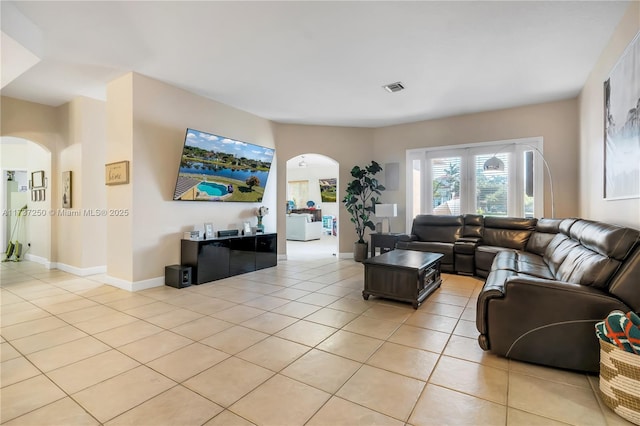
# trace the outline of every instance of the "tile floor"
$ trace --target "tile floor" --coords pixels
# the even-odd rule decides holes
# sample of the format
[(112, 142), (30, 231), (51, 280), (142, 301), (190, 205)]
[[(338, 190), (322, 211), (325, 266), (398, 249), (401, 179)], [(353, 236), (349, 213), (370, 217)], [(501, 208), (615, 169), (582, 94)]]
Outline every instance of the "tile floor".
[(603, 405), (597, 395), (597, 377), (556, 370), (503, 359), (484, 352), (476, 345), (475, 301), (483, 281), (468, 277), (445, 275), (442, 287), (419, 308), (373, 297), (368, 301), (362, 300), (363, 266), (352, 261), (332, 258), (320, 260), (286, 260), (269, 269), (185, 289), (162, 287), (131, 293), (101, 283), (99, 276), (79, 277), (28, 262), (1, 264), (1, 424), (14, 425), (138, 424), (149, 425), (432, 425), (455, 424), (488, 425), (609, 425), (628, 424)]

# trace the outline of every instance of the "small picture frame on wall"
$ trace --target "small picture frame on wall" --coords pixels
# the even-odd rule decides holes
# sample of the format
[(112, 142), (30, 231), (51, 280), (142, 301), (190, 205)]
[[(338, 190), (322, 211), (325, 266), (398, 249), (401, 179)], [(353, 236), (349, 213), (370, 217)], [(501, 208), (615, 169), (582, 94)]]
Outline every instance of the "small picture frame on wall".
[(43, 170), (39, 170), (41, 171), (36, 171), (31, 173), (31, 178), (32, 176), (31, 182), (32, 188), (37, 189), (46, 187), (45, 186), (45, 175)]
[(205, 223), (204, 226), (204, 239), (210, 239), (214, 237), (214, 231), (213, 224), (211, 223)]
[(121, 161), (119, 162), (110, 163), (105, 165), (105, 185), (114, 185), (129, 184), (129, 161)]
[(67, 171), (62, 173), (62, 207), (67, 209), (72, 207), (72, 171)]

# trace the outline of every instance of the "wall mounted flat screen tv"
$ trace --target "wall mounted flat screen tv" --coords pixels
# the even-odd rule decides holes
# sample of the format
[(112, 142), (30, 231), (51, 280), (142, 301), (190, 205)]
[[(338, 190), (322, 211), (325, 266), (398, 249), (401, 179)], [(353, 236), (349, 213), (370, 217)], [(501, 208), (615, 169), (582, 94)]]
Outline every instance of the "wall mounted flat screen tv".
[(187, 129), (173, 199), (183, 201), (236, 202), (261, 202), (263, 197), (275, 151), (274, 149), (260, 146), (192, 129)]

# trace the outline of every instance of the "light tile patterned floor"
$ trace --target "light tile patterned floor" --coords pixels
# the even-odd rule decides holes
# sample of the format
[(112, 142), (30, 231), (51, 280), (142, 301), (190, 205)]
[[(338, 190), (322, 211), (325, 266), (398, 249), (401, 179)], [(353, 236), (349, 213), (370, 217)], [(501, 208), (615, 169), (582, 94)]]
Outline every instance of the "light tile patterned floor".
[(99, 277), (78, 277), (29, 262), (1, 264), (1, 423), (9, 425), (171, 424), (188, 425), (430, 425), (453, 424), (488, 425), (620, 425), (628, 423), (603, 406), (597, 395), (597, 377), (557, 370), (503, 359), (482, 351), (476, 341), (475, 302), (483, 281), (474, 278), (445, 274), (443, 286), (416, 311), (409, 305), (372, 297), (367, 301), (362, 300), (363, 265), (329, 256), (322, 260), (293, 259), (279, 262), (277, 267), (203, 285), (179, 289), (163, 287), (132, 293), (102, 284)]

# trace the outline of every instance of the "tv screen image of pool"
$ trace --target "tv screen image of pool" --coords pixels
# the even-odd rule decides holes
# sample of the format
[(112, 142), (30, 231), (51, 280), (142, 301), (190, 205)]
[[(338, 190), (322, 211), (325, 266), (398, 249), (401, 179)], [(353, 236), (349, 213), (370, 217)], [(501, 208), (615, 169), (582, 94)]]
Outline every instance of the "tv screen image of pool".
[(275, 151), (274, 149), (256, 145), (217, 135), (187, 128), (173, 199), (183, 201), (242, 202), (261, 202), (263, 197)]

